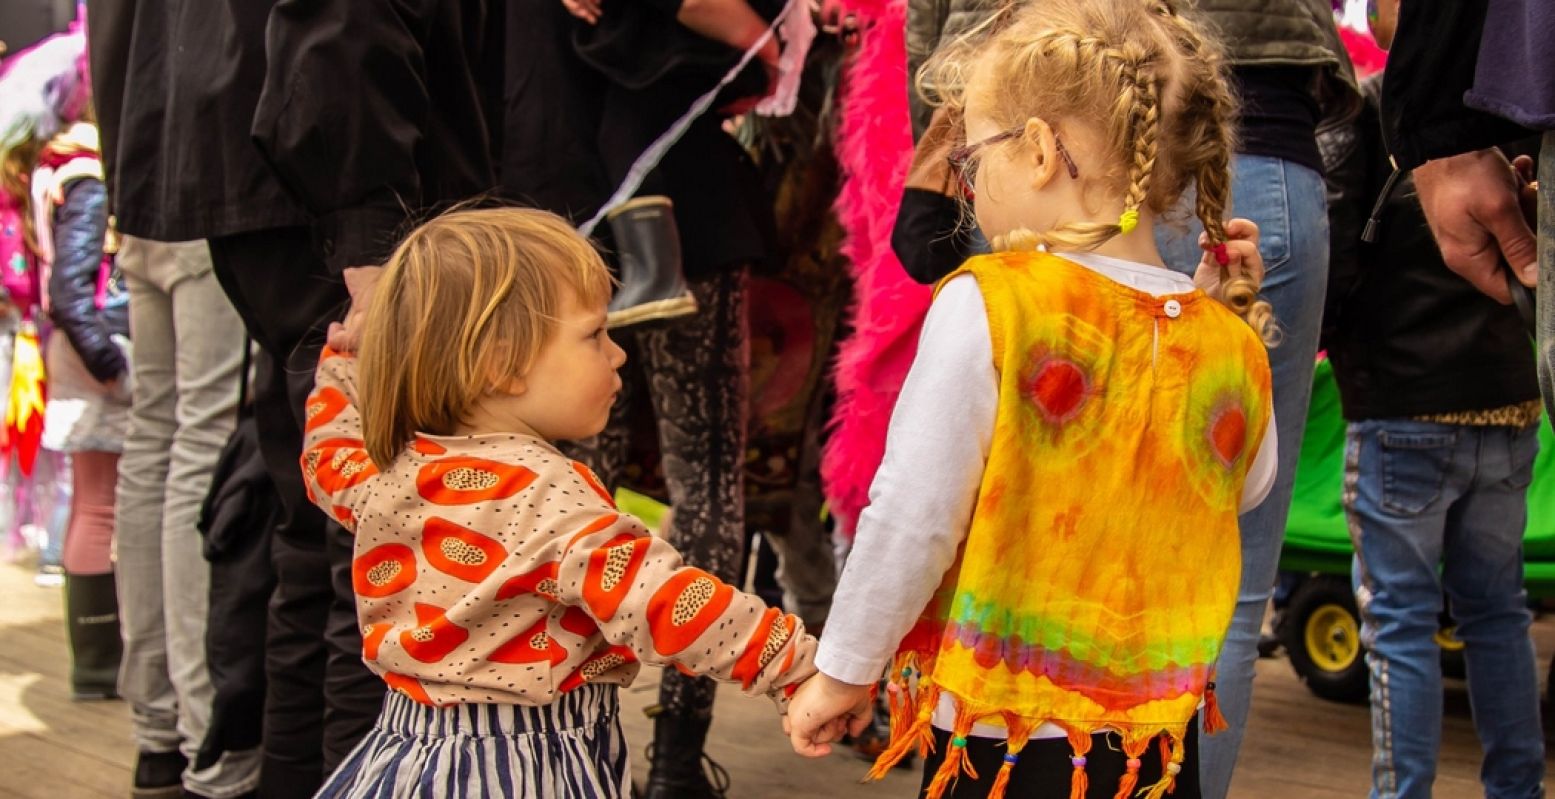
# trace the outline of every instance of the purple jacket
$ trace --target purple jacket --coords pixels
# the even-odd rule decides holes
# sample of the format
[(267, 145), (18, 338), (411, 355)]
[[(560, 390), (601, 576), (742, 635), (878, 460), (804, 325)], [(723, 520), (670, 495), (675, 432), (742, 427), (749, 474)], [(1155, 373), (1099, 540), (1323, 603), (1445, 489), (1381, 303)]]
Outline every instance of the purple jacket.
[(1489, 0), (1473, 86), (1464, 97), (1467, 106), (1500, 116), (1533, 130), (1555, 130), (1555, 52), (1550, 51), (1550, 43), (1555, 40), (1555, 6), (1547, 0)]

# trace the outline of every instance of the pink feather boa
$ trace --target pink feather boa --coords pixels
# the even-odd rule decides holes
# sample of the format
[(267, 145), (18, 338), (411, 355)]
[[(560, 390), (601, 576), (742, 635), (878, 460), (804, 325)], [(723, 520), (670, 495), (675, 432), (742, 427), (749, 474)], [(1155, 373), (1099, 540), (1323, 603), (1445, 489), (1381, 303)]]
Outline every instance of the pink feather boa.
[(912, 153), (905, 33), (906, 0), (843, 0), (844, 13), (856, 14), (862, 31), (861, 46), (848, 67), (843, 91), (837, 153), (844, 177), (836, 205), (837, 217), (848, 235), (842, 251), (851, 261), (856, 303), (851, 312), (853, 334), (841, 344), (835, 371), (838, 398), (821, 464), (823, 487), (842, 534), (851, 537), (855, 520), (867, 504), (868, 489), (882, 459), (890, 416), (916, 351), (919, 331), (931, 298), (931, 290), (909, 279), (890, 247), (890, 239)]

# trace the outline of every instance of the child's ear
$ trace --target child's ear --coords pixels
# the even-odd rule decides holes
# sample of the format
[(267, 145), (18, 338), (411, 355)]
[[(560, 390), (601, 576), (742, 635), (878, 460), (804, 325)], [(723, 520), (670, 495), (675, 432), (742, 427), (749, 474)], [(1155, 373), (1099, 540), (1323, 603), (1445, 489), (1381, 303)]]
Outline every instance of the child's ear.
[(1022, 138), (1030, 147), (1030, 160), (1032, 186), (1033, 190), (1039, 191), (1046, 187), (1056, 176), (1060, 167), (1056, 135), (1050, 124), (1038, 117), (1032, 117), (1027, 120)]
[(508, 375), (494, 376), (490, 379), (491, 392), (516, 397), (522, 396), (527, 390), (527, 383), (523, 376)]

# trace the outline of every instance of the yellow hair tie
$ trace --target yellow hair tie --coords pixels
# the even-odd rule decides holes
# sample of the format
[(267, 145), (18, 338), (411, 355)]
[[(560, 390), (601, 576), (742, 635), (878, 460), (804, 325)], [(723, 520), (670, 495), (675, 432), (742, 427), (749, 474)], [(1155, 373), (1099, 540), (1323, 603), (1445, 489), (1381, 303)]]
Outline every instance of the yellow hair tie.
[(1130, 210), (1123, 212), (1119, 219), (1118, 225), (1122, 234), (1128, 234), (1137, 227), (1139, 216), (1138, 210)]

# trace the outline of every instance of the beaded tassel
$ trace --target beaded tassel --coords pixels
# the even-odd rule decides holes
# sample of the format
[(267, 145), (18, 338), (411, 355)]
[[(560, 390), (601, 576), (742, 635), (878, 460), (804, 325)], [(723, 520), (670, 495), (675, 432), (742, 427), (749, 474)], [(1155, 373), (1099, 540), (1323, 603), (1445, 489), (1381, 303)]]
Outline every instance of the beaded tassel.
[(1130, 799), (1131, 795), (1137, 786), (1139, 777), (1138, 772), (1142, 765), (1140, 758), (1148, 747), (1150, 742), (1148, 738), (1143, 740), (1133, 741), (1124, 741), (1124, 751), (1128, 756), (1125, 773), (1120, 780), (1119, 789), (1113, 799)]
[(1204, 715), (1203, 728), (1206, 735), (1211, 735), (1225, 730), (1229, 726), (1220, 709), (1216, 694), (1216, 683), (1212, 680), (1207, 684), (1204, 696)]
[(942, 799), (951, 786), (963, 772), (972, 780), (980, 778), (966, 753), (967, 737), (973, 725), (972, 716), (962, 707), (958, 712), (951, 736), (950, 744), (945, 754), (943, 762), (925, 791), (923, 799)]
[(1007, 752), (986, 799), (1004, 799), (1012, 774), (1013, 769), (1017, 762), (1021, 751), (1029, 740), (1035, 724), (1013, 714), (1003, 714), (1008, 735)]
[(1071, 781), (1070, 799), (1085, 799), (1089, 788), (1089, 782), (1086, 768), (1087, 760), (1086, 756), (1092, 747), (1092, 736), (1088, 733), (1071, 730), (1067, 735), (1072, 747), (1071, 762), (1073, 766)]
[(920, 683), (916, 700), (901, 699), (910, 707), (914, 700), (918, 708), (916, 718), (909, 724), (898, 727), (893, 724), (890, 743), (877, 759), (867, 776), (869, 780), (883, 779), (904, 757), (916, 747), (921, 752), (931, 749), (933, 744), (932, 717), (938, 703), (939, 689), (924, 678)]
[[(1170, 743), (1169, 757), (1164, 757), (1162, 778), (1150, 788), (1144, 799), (1161, 799), (1175, 790), (1175, 782), (1182, 769), (1182, 764), (1185, 757), (1185, 750), (1182, 738), (1177, 736), (1171, 736)], [(1163, 755), (1167, 754), (1168, 737), (1163, 735), (1161, 739)]]

